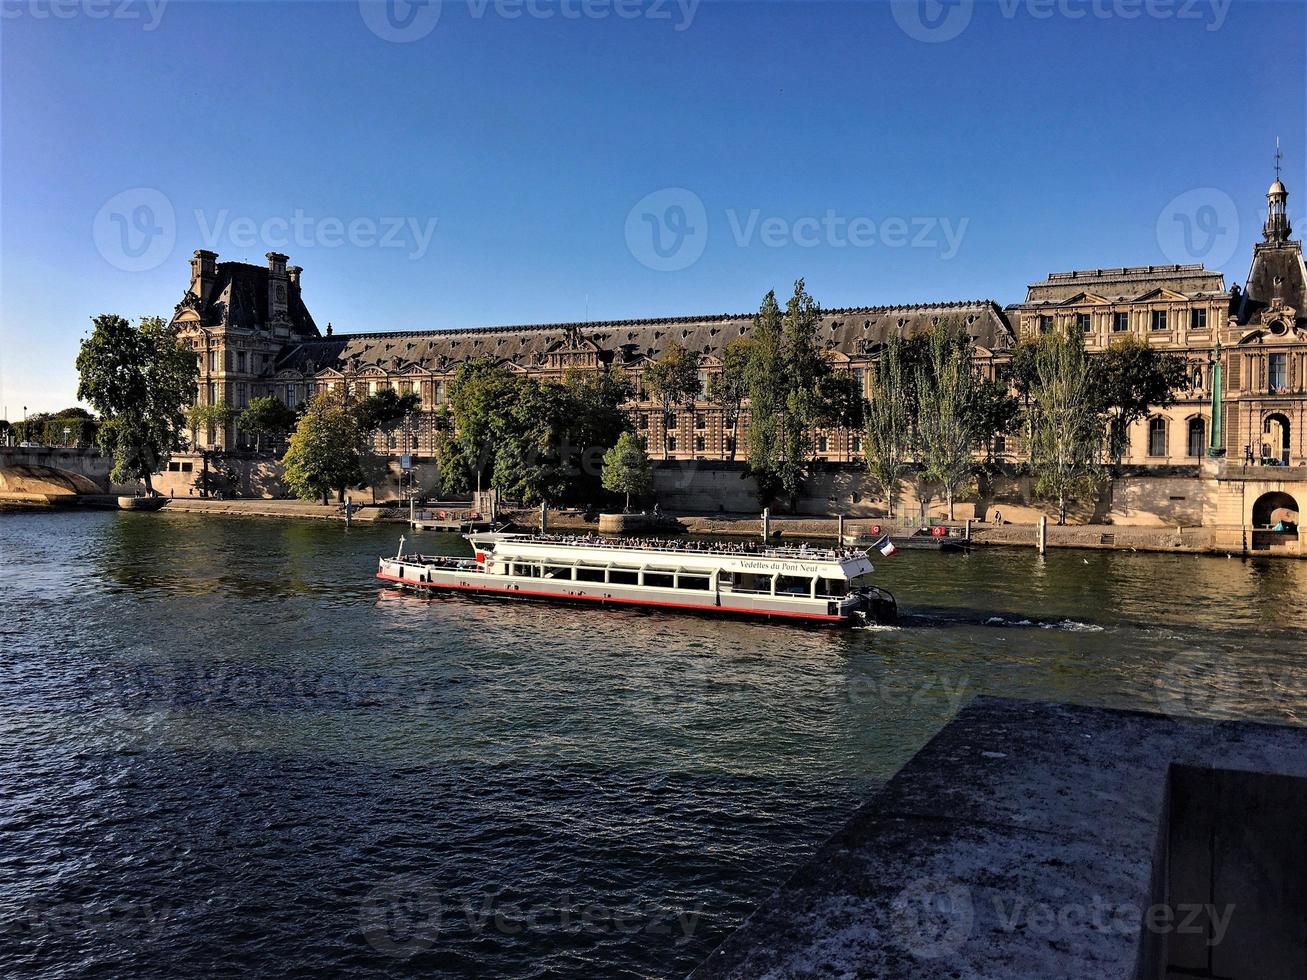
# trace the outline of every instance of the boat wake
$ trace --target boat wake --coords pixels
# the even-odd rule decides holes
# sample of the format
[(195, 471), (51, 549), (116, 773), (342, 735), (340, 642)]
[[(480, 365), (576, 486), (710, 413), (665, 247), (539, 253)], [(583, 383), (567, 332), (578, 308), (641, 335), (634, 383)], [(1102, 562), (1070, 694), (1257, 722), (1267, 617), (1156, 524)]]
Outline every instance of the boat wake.
[(1101, 625), (1082, 622), (1070, 619), (1065, 619), (1058, 621), (1046, 621), (1034, 620), (1026, 618), (1018, 619), (999, 616), (991, 616), (985, 620), (985, 625), (1003, 628), (1033, 628), (1071, 632), (1103, 632), (1105, 628)]

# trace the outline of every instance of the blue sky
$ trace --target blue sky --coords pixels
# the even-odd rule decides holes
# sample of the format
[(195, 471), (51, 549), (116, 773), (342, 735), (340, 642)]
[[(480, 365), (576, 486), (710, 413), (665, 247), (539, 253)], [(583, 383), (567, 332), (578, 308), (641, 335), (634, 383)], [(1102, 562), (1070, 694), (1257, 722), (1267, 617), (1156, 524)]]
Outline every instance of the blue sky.
[(1201, 260), (1241, 283), (1261, 224), (1276, 135), (1283, 144), (1291, 212), (1305, 228), (1304, 4), (1205, 0), (956, 0), (952, 5), (661, 0), (551, 4), (510, 0), (389, 8), (382, 4), (101, 0), (2, 0), (0, 26), (0, 401), (11, 418), (73, 402), (76, 345), (97, 312), (169, 315), (187, 286), (189, 253), (198, 246), (261, 264), (268, 250), (286, 251), (304, 270), (304, 296), (319, 322), (345, 332), (744, 311), (801, 275), (826, 307), (987, 297), (1008, 304), (1049, 270)]

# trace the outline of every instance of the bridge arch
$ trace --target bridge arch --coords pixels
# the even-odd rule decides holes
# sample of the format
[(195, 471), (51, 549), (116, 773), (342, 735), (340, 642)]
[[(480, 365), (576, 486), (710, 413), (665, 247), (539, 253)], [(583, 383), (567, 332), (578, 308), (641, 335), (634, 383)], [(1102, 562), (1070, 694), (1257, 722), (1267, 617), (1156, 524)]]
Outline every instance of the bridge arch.
[(70, 496), (80, 494), (103, 494), (103, 489), (86, 476), (55, 467), (29, 464), (11, 464), (0, 467), (0, 494), (21, 497)]
[(1273, 491), (1262, 494), (1254, 503), (1252, 510), (1252, 522), (1255, 527), (1269, 527), (1281, 520), (1297, 525), (1299, 519), (1298, 505), (1294, 497), (1282, 491)]

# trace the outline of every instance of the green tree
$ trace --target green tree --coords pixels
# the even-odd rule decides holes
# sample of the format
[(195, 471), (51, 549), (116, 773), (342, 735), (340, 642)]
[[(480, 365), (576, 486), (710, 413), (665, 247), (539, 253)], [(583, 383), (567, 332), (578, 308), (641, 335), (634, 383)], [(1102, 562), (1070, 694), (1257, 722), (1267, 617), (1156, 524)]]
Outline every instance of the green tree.
[(756, 480), (763, 503), (783, 493), (793, 510), (813, 461), (814, 447), (812, 428), (835, 416), (840, 411), (828, 397), (839, 388), (830, 384), (831, 366), (817, 339), (823, 310), (807, 292), (804, 279), (795, 282), (794, 292), (781, 314), (773, 292), (768, 293), (755, 320), (752, 353), (748, 372), (750, 404), (749, 449), (749, 470)]
[(1099, 472), (1099, 460), (1104, 441), (1104, 427), (1095, 390), (1094, 372), (1079, 335), (1045, 334), (1031, 348), (1029, 394), (1032, 469), (1036, 476), (1036, 491), (1047, 499), (1056, 500), (1058, 507), (1058, 524), (1065, 524), (1068, 502), (1076, 495), (1090, 489)]
[(650, 462), (644, 450), (633, 433), (624, 431), (615, 445), (603, 456), (602, 481), (604, 488), (617, 493), (625, 494), (624, 511), (630, 511), (632, 495), (643, 496), (651, 491), (653, 484)]
[[(650, 395), (661, 406), (664, 431), (671, 415), (672, 407), (690, 401), (700, 394), (698, 359), (673, 340), (669, 342), (658, 358), (645, 366), (643, 373), (643, 382)], [(663, 439), (663, 458), (668, 459), (667, 439)]]
[(278, 443), (282, 440), (295, 428), (297, 421), (296, 413), (275, 396), (268, 395), (255, 398), (237, 419), (237, 427), (241, 431), (254, 436), (256, 441), (256, 451), (262, 451), (264, 436)]
[(864, 450), (870, 475), (887, 501), (888, 517), (893, 517), (903, 478), (910, 468), (909, 457), (912, 446), (912, 421), (915, 410), (915, 390), (912, 384), (914, 369), (907, 346), (899, 334), (891, 334), (883, 350), (873, 366), (868, 399), (865, 408), (865, 437)]
[(932, 329), (926, 339), (924, 357), (917, 369), (917, 427), (919, 454), (924, 482), (939, 486), (943, 491), (950, 521), (954, 516), (954, 503), (957, 490), (969, 482), (975, 470), (974, 449), (987, 440), (986, 424), (990, 421), (983, 410), (986, 400), (993, 395), (975, 369), (972, 346), (965, 330), (946, 321)]
[(721, 370), (709, 377), (706, 396), (709, 401), (721, 409), (724, 426), (730, 431), (729, 459), (735, 461), (738, 441), (738, 422), (742, 412), (743, 404), (749, 393), (748, 368), (752, 350), (752, 338), (741, 336), (730, 341), (720, 350)]
[(495, 465), (497, 421), (515, 398), (519, 379), (488, 357), (469, 359), (459, 365), (449, 386), (448, 437), (438, 439), (438, 455), (443, 489), (454, 493), (465, 492), (489, 481)]
[(198, 362), (193, 352), (179, 344), (173, 330), (159, 317), (142, 318), (137, 328), (120, 316), (106, 314), (94, 317), (91, 335), (82, 341), (76, 362), (79, 374), (78, 399), (89, 403), (102, 417), (96, 440), (113, 461), (112, 479), (121, 482), (139, 478), (153, 494), (151, 475), (166, 465), (170, 453), (179, 446), (185, 425), (184, 408), (195, 399)]
[(364, 479), (361, 467), (362, 457), (367, 448), (366, 435), (359, 426), (356, 405), (345, 396), (332, 392), (323, 392), (314, 396), (301, 416), (282, 460), (286, 482), (300, 499), (311, 500), (321, 498), (324, 504), (333, 490), (343, 502), (345, 489), (361, 483)]
[(420, 394), (410, 391), (401, 394), (393, 388), (385, 387), (356, 403), (356, 408), (360, 426), (365, 433), (382, 432), (393, 432), (403, 421), (421, 406)]
[(1112, 459), (1119, 465), (1128, 445), (1130, 427), (1136, 421), (1148, 417), (1154, 408), (1165, 408), (1174, 404), (1176, 391), (1188, 386), (1188, 367), (1184, 358), (1176, 354), (1157, 350), (1138, 338), (1132, 336), (1114, 341), (1103, 353), (1093, 357), (1092, 366), (1094, 396), (1100, 409), (1108, 416), (1108, 451)]

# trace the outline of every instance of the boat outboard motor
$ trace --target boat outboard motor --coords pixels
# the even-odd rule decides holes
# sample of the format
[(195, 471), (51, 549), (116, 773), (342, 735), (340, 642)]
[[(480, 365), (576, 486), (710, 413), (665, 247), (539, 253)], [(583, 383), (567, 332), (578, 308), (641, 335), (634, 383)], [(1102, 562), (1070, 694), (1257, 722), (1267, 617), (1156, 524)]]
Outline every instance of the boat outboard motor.
[(860, 587), (856, 591), (859, 601), (854, 611), (858, 615), (866, 622), (884, 625), (898, 623), (897, 602), (890, 592), (878, 586), (869, 585)]

